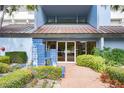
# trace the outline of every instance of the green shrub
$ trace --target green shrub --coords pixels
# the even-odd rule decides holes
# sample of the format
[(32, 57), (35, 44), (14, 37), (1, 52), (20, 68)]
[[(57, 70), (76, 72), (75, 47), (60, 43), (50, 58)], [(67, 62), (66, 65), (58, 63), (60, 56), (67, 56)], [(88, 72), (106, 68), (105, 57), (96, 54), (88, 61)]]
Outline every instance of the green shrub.
[(108, 66), (115, 66), (115, 67), (120, 65), (115, 61), (111, 60), (105, 60), (105, 64)]
[(124, 50), (115, 48), (114, 49), (108, 48), (103, 48), (105, 49), (101, 51), (100, 49), (96, 48), (93, 50), (93, 54), (97, 56), (102, 56), (105, 60), (105, 64), (111, 66), (119, 66), (124, 64)]
[(101, 56), (102, 51), (98, 48), (93, 48), (93, 50), (92, 51), (93, 55), (97, 56)]
[(106, 73), (108, 73), (109, 77), (113, 80), (117, 80), (121, 82), (122, 83), (124, 83), (124, 68), (114, 67), (107, 67), (106, 69)]
[(0, 62), (10, 64), (10, 57), (8, 56), (0, 56)]
[(19, 88), (23, 87), (28, 83), (31, 81), (32, 77), (32, 72), (29, 70), (25, 70), (27, 69), (23, 70), (25, 69), (21, 70), (18, 70), (5, 76), (0, 78), (0, 87), (3, 88)]
[(117, 62), (121, 64), (124, 64), (124, 50), (115, 48), (116, 49), (112, 49), (112, 59)]
[(101, 72), (105, 70), (105, 65), (104, 61), (105, 61), (102, 57), (98, 56), (90, 55), (79, 55), (81, 56), (77, 56), (77, 62), (76, 60), (77, 64), (77, 65), (81, 66), (85, 66), (93, 69), (99, 72)]
[(9, 70), (14, 71), (15, 71), (19, 69), (21, 69), (20, 64), (15, 64), (15, 63), (11, 65), (11, 69)]
[(26, 63), (27, 61), (27, 56), (26, 52), (20, 51), (17, 51), (13, 52), (6, 52), (6, 56), (9, 56), (10, 58), (11, 63), (21, 63), (19, 64), (23, 63)]
[(0, 73), (6, 73), (10, 70), (10, 66), (9, 65), (4, 63), (0, 63)]
[(56, 80), (56, 79), (60, 79), (62, 75), (62, 69), (60, 67), (46, 66), (40, 66), (38, 67), (33, 67), (33, 70), (36, 72), (35, 75), (37, 78), (44, 79), (44, 78)]

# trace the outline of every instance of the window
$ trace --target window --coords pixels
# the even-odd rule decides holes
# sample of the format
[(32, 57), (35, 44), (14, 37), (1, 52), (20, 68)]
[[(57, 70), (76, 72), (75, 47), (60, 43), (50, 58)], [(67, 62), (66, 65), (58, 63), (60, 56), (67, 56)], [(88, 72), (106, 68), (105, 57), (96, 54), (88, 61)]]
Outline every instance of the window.
[(55, 17), (47, 17), (47, 23), (50, 24), (55, 23)]
[(87, 44), (87, 54), (92, 54), (92, 51), (95, 46), (96, 48), (96, 42), (94, 41), (88, 41)]
[(87, 22), (86, 18), (82, 17), (78, 17), (78, 23), (87, 23)]
[(77, 52), (76, 56), (84, 54), (87, 54), (87, 45), (86, 47), (87, 43), (86, 41), (77, 41), (76, 44), (76, 54)]
[(47, 17), (47, 23), (50, 24), (56, 24), (54, 23), (59, 24), (64, 24), (62, 23), (67, 24), (65, 23), (70, 24), (74, 24), (72, 23), (77, 24), (83, 24), (87, 23), (87, 19), (85, 17), (77, 16), (51, 16)]
[(57, 19), (57, 23), (76, 23), (76, 17), (58, 17)]
[(56, 49), (56, 41), (47, 41), (47, 50), (54, 49)]

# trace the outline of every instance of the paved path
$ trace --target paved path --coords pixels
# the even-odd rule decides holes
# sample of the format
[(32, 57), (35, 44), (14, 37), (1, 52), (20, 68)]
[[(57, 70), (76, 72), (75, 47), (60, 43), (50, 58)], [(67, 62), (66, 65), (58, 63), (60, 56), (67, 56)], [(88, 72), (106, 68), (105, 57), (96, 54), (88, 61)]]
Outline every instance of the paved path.
[(61, 81), (61, 87), (64, 88), (104, 88), (109, 86), (106, 84), (101, 82), (99, 78), (100, 77), (100, 73), (98, 73), (89, 68), (85, 67), (81, 67), (76, 65), (77, 64), (57, 64), (60, 66), (65, 66), (65, 79), (64, 77)]

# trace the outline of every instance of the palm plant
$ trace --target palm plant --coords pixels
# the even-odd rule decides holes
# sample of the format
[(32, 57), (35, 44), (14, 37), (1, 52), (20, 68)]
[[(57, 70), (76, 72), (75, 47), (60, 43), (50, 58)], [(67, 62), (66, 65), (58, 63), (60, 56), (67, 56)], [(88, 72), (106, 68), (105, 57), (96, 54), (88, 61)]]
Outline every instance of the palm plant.
[[(20, 5), (4, 5), (3, 8), (2, 13), (0, 19), (0, 30), (2, 28), (3, 20), (4, 22), (4, 17), (5, 13), (7, 13), (11, 16), (13, 12), (18, 11), (16, 10), (20, 10), (18, 9), (22, 6)], [(37, 5), (26, 5), (26, 9), (29, 11), (31, 11), (38, 10)]]
[(111, 9), (114, 11), (119, 11), (124, 12), (124, 5), (111, 5)]

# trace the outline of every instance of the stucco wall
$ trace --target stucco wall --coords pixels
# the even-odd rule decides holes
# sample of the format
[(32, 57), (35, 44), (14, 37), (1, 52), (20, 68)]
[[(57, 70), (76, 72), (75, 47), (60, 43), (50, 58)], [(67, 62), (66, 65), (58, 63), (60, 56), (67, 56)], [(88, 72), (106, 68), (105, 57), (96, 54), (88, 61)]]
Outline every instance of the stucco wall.
[(117, 48), (124, 49), (124, 38), (122, 39), (105, 39), (105, 47)]
[(111, 16), (110, 7), (111, 6), (107, 5), (102, 6), (104, 5), (98, 5), (97, 8), (97, 25), (100, 26), (109, 26), (111, 21), (110, 18), (111, 20)]
[(90, 12), (88, 16), (88, 23), (94, 27), (98, 28), (97, 27), (97, 6), (95, 5), (94, 4), (91, 8)]
[(42, 8), (43, 7), (39, 5), (38, 8), (39, 9), (35, 11), (35, 28), (37, 28), (45, 24), (46, 20), (46, 17)]
[(26, 51), (28, 56), (28, 61), (31, 61), (32, 59), (32, 38), (0, 38), (0, 47), (5, 47), (6, 50), (4, 51)]

